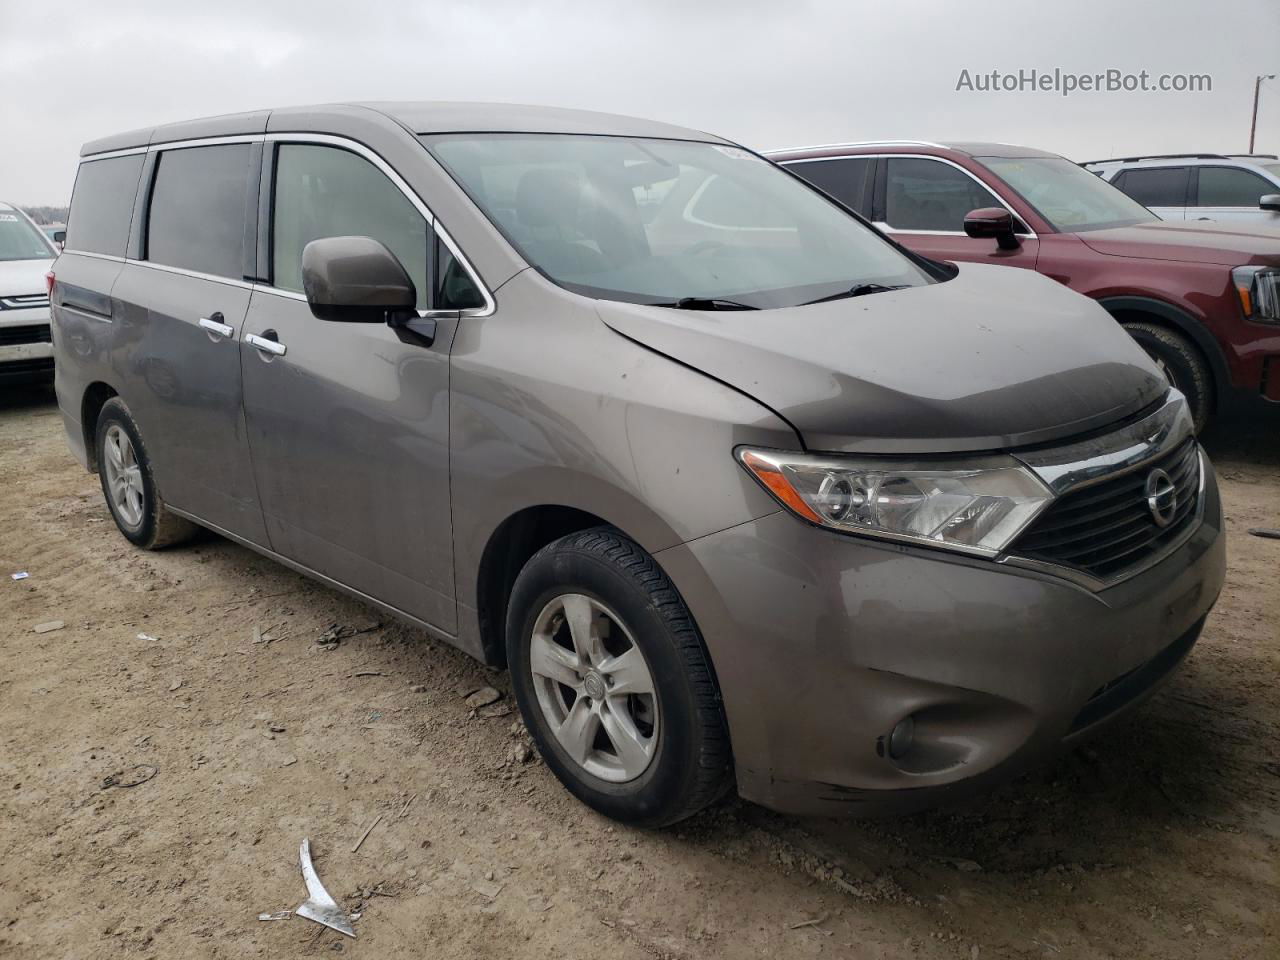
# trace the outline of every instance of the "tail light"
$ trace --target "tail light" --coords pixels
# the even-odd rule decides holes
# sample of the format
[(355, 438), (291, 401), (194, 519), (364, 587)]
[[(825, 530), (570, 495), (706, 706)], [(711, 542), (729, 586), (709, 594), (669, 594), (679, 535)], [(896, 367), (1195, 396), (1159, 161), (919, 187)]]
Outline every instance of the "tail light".
[(45, 275), (47, 293), (51, 301), (56, 283), (56, 276), (54, 271), (50, 270)]

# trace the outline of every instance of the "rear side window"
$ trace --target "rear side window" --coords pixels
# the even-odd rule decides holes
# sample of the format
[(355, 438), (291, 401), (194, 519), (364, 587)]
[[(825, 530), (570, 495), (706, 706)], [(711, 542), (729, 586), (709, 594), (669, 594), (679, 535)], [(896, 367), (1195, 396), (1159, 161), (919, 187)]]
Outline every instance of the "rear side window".
[(429, 223), (398, 187), (367, 159), (341, 148), (308, 144), (281, 144), (277, 152), (272, 232), (273, 285), (281, 289), (302, 293), (301, 262), (303, 249), (311, 240), (339, 236), (366, 236), (382, 242), (399, 259), (416, 287), (418, 308), (427, 309), (430, 290), (427, 281)]
[(786, 165), (789, 170), (825, 192), (849, 208), (865, 215), (867, 211), (865, 202), (875, 162), (873, 158), (857, 157), (799, 162)]
[(145, 154), (139, 154), (82, 162), (77, 173), (68, 220), (66, 248), (70, 250), (118, 256), (125, 254), (136, 192)]
[(244, 275), (244, 232), (250, 144), (226, 144), (170, 150), (159, 155), (150, 203), (145, 258), (151, 262), (239, 280)]
[(886, 223), (895, 229), (963, 232), (964, 215), (975, 209), (1003, 206), (999, 200), (988, 190), (963, 171), (937, 160), (918, 158), (889, 157), (887, 163), (887, 178), (885, 202)]
[(1188, 167), (1164, 167), (1162, 168), (1130, 169), (1125, 172), (1123, 179), (1117, 186), (1128, 196), (1147, 207), (1183, 207), (1186, 203)]
[(1197, 206), (1208, 207), (1230, 206), (1256, 208), (1262, 195), (1276, 192), (1275, 188), (1263, 178), (1247, 170), (1225, 167), (1200, 167), (1198, 171), (1198, 195)]

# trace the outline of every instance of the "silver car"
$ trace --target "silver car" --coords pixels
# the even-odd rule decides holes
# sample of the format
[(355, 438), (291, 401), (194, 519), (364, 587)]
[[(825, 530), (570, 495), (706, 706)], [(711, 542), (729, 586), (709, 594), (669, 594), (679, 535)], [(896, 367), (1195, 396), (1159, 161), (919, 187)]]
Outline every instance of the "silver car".
[(43, 231), (17, 206), (0, 201), (0, 385), (43, 381), (47, 383), (52, 377), (53, 361), (46, 276), (57, 251)]
[(909, 809), (998, 779), (1096, 730), (1155, 688), (1191, 649), (1224, 581), (1223, 523), (1213, 472), (1193, 436), (1184, 400), (1100, 306), (1033, 272), (935, 262), (907, 251), (794, 176), (741, 146), (698, 131), (610, 115), (504, 105), (408, 103), (297, 108), (223, 117), (124, 134), (85, 145), (53, 292), (58, 397), (72, 451), (100, 480), (120, 533), (143, 549), (176, 543), (201, 525), (408, 620), (490, 664), (508, 666), (520, 710), (547, 764), (575, 796), (611, 817), (651, 826), (677, 822), (730, 791), (778, 809), (832, 813)]
[(1085, 167), (1147, 207), (1161, 219), (1177, 221), (1185, 220), (1246, 221), (1256, 226), (1280, 227), (1280, 159), (1273, 155), (1178, 154), (1087, 162)]

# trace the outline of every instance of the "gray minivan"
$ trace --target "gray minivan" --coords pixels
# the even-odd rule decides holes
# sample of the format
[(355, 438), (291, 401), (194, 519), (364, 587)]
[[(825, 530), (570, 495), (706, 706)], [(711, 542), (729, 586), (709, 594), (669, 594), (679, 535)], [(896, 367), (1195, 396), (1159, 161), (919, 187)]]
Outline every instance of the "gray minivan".
[(1191, 649), (1224, 581), (1223, 523), (1216, 484), (1180, 396), (1100, 306), (1033, 272), (935, 262), (911, 253), (796, 177), (738, 145), (694, 130), (603, 114), (504, 105), (409, 103), (305, 107), (227, 116), (124, 134), (85, 145), (52, 289), (57, 391), (71, 450), (100, 480), (121, 534), (144, 549), (175, 543), (204, 526), (410, 621), (490, 664), (508, 666), (519, 707), (544, 760), (574, 795), (613, 818), (648, 825), (673, 823), (731, 791), (779, 810), (823, 812), (903, 811), (998, 779), (1093, 732), (1154, 689)]

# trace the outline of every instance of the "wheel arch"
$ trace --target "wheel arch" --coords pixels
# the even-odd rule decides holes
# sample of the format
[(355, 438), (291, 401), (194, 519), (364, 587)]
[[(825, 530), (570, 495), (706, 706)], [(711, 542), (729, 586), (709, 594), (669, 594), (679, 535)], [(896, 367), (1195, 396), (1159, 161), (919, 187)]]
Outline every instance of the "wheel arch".
[(1164, 301), (1142, 296), (1116, 296), (1100, 298), (1098, 302), (1119, 322), (1136, 321), (1152, 323), (1180, 334), (1189, 339), (1207, 362), (1211, 378), (1211, 398), (1214, 408), (1220, 408), (1226, 399), (1230, 384), (1230, 373), (1220, 345), (1203, 324), (1185, 311)]
[(558, 504), (542, 504), (524, 507), (505, 519), (491, 533), (482, 552), (476, 581), (477, 615), (484, 662), (497, 667), (506, 668), (505, 622), (511, 590), (517, 576), (529, 559), (545, 545), (571, 533), (597, 526), (617, 527), (598, 515), (582, 509)]
[(80, 422), (85, 444), (86, 460), (89, 472), (97, 472), (97, 461), (96, 438), (97, 421), (103, 407), (110, 399), (119, 395), (113, 387), (103, 381), (94, 381), (86, 387), (81, 399)]

